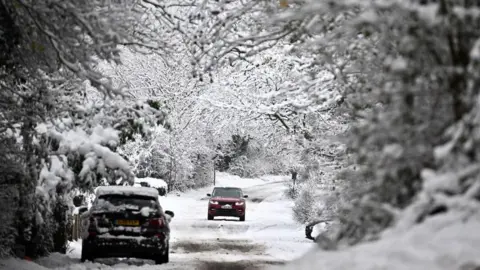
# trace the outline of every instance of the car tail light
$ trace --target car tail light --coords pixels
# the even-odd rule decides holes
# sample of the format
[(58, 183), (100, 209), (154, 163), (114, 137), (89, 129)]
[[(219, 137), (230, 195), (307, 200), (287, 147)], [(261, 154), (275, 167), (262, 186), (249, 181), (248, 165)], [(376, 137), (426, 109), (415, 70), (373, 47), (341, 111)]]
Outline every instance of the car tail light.
[(165, 223), (164, 222), (163, 218), (153, 218), (149, 220), (149, 226), (155, 228), (163, 228)]
[(162, 239), (166, 236), (165, 235), (162, 229), (163, 229), (165, 225), (165, 221), (163, 217), (159, 217), (161, 218), (152, 218), (148, 220), (148, 225), (150, 233), (153, 233), (154, 236), (158, 238)]

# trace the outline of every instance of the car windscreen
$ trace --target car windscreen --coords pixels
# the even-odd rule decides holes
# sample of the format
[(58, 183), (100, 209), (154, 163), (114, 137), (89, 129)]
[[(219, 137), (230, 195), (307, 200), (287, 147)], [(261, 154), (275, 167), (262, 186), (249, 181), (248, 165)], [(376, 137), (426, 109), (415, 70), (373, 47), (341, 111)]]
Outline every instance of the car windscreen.
[(148, 207), (152, 209), (158, 209), (158, 205), (155, 198), (144, 196), (136, 196), (128, 195), (130, 196), (123, 195), (111, 194), (105, 195), (99, 196), (96, 202), (93, 207), (95, 211), (126, 211), (124, 210), (138, 211), (145, 207)]
[(223, 197), (238, 198), (242, 197), (242, 195), (241, 190), (237, 189), (220, 189), (216, 188), (218, 189), (214, 189), (212, 196), (215, 197)]

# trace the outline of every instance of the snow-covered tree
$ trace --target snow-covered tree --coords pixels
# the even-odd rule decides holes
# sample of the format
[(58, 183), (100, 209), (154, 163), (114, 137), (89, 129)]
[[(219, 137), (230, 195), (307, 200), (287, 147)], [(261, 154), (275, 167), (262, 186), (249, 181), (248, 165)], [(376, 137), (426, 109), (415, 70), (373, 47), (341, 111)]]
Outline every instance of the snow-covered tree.
[(53, 222), (57, 215), (62, 220), (61, 209), (67, 202), (64, 195), (71, 188), (77, 186), (89, 187), (102, 177), (109, 179), (115, 174), (120, 172), (124, 179), (130, 178), (130, 173), (124, 161), (113, 150), (120, 143), (121, 131), (114, 128), (124, 127), (129, 113), (143, 111), (137, 108), (128, 109), (121, 105), (88, 104), (88, 113), (83, 106), (86, 93), (85, 86), (86, 81), (104, 96), (122, 95), (121, 87), (114, 87), (109, 79), (96, 68), (101, 61), (119, 62), (119, 45), (125, 45), (138, 50), (145, 49), (153, 50), (160, 54), (167, 53), (171, 46), (166, 46), (169, 26), (151, 28), (143, 22), (146, 15), (160, 14), (164, 11), (152, 11), (147, 2), (113, 1), (0, 1), (0, 76), (2, 99), (0, 137), (10, 153), (3, 157), (2, 163), (6, 166), (0, 184), (8, 186), (1, 190), (2, 196), (19, 196), (17, 202), (5, 216), (11, 223), (2, 224), (1, 235), (10, 235), (10, 241), (1, 242), (0, 252), (4, 255), (9, 254), (14, 243), (25, 246), (27, 255), (33, 256), (44, 254), (50, 251), (64, 249), (65, 239), (57, 244), (53, 236), (63, 225), (59, 221)]
[[(166, 124), (154, 131), (155, 135), (129, 142), (120, 149), (125, 157), (127, 156), (134, 168), (134, 173), (141, 177), (152, 176), (166, 179), (170, 189), (181, 189), (202, 186), (211, 181), (213, 170), (213, 164), (211, 160), (213, 153), (213, 148), (207, 140), (205, 125), (200, 122), (206, 108), (197, 107), (197, 99), (203, 90), (205, 85), (190, 77), (190, 62), (186, 54), (173, 54), (166, 58), (155, 55), (139, 55), (125, 48), (122, 54), (124, 65), (108, 65), (101, 67), (104, 71), (112, 76), (114, 84), (127, 85), (127, 100), (151, 100), (166, 113)], [(206, 174), (201, 171), (210, 172)]]
[[(434, 148), (444, 143), (443, 134), (453, 125), (468, 115), (476, 105), (475, 48), (478, 37), (478, 10), (472, 1), (438, 1), (301, 1), (263, 2), (224, 2), (204, 1), (198, 16), (194, 17), (199, 26), (196, 37), (192, 42), (197, 66), (206, 73), (214, 66), (250, 60), (261, 51), (277, 46), (288, 39), (296, 53), (312, 59), (302, 79), (295, 80), (290, 87), (279, 88), (273, 96), (280, 97), (286, 93), (304, 98), (306, 106), (295, 106), (293, 111), (303, 111), (336, 101), (342, 104), (336, 113), (347, 112), (354, 122), (347, 139), (348, 152), (353, 156), (353, 166), (338, 177), (347, 177), (350, 187), (345, 193), (354, 198), (352, 207), (347, 207), (343, 213), (344, 221), (337, 240), (344, 239), (351, 243), (374, 237), (385, 227), (391, 225), (395, 217), (393, 208), (403, 208), (409, 205), (422, 188), (421, 169), (437, 167)], [(469, 144), (459, 151), (466, 155), (468, 160), (475, 160), (473, 141), (465, 139)], [(329, 88), (338, 93), (329, 95)]]
[[(406, 5), (399, 3), (384, 6), (367, 7), (357, 25), (359, 31), (371, 31), (377, 34), (378, 57), (383, 63), (382, 77), (368, 94), (376, 106), (362, 112), (364, 117), (353, 126), (349, 147), (357, 154), (356, 159), (359, 169), (353, 176), (360, 181), (364, 182), (362, 194), (368, 194), (368, 199), (361, 200), (349, 211), (350, 219), (354, 220), (361, 215), (365, 223), (359, 226), (349, 222), (341, 238), (347, 238), (354, 241), (375, 236), (378, 231), (391, 224), (395, 216), (388, 208), (381, 208), (384, 204), (396, 208), (403, 208), (410, 204), (421, 189), (423, 181), (421, 173), (424, 168), (436, 168), (435, 155), (435, 147), (444, 143), (443, 135), (455, 121), (460, 121), (474, 108), (477, 93), (475, 84), (477, 79), (472, 73), (475, 61), (473, 51), (480, 32), (469, 24), (479, 18), (465, 10), (472, 7), (459, 6), (453, 2), (441, 1), (439, 3)], [(391, 20), (391, 16), (395, 16), (396, 20)], [(466, 155), (470, 150), (464, 149)]]

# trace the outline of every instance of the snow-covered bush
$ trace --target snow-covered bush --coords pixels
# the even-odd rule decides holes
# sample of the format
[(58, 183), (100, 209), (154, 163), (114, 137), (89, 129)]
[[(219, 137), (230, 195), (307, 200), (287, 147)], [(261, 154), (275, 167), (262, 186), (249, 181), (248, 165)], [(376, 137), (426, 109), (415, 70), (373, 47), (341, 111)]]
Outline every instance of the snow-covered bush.
[(300, 189), (298, 197), (295, 202), (293, 209), (293, 213), (294, 219), (303, 224), (307, 223), (318, 217), (321, 213), (319, 208), (318, 201), (316, 197), (317, 189), (315, 181), (309, 181), (298, 187)]
[(299, 190), (299, 186), (297, 185), (292, 184), (294, 183), (290, 183), (287, 185), (287, 189), (285, 190), (285, 194), (288, 198), (295, 199), (299, 196), (300, 191)]
[(295, 215), (296, 221), (303, 224), (309, 221), (323, 219), (332, 219), (337, 215), (341, 202), (337, 195), (342, 186), (335, 176), (337, 172), (343, 168), (346, 164), (345, 145), (335, 137), (342, 135), (345, 131), (346, 125), (341, 122), (342, 117), (333, 117), (334, 111), (322, 116), (322, 122), (310, 115), (308, 126), (310, 127), (308, 139), (303, 135), (299, 143), (298, 165), (296, 166), (298, 191), (298, 195), (295, 200), (295, 205), (303, 205), (303, 200), (309, 200), (313, 195), (316, 206), (316, 209), (310, 209), (306, 215)]
[(252, 138), (244, 153), (241, 155), (229, 155), (228, 172), (243, 177), (256, 177), (268, 174), (275, 174), (280, 175), (288, 173), (288, 167), (290, 164), (286, 154), (285, 156), (278, 153), (278, 149), (271, 147), (263, 147), (256, 138)]
[(168, 190), (183, 190), (190, 188), (202, 187), (212, 182), (213, 173), (213, 164), (207, 150), (203, 153), (195, 153), (196, 148), (191, 148), (187, 145), (177, 142), (173, 142), (173, 134), (159, 126), (152, 136), (142, 138), (139, 134), (134, 139), (121, 146), (119, 150), (122, 156), (126, 157), (133, 169), (134, 174), (138, 177), (151, 177), (165, 179), (168, 184)]
[[(228, 142), (224, 145), (220, 145), (221, 155), (216, 158), (216, 168), (220, 171), (226, 171), (230, 169), (235, 174), (239, 173), (242, 174), (244, 169), (243, 166), (246, 159), (246, 153), (251, 139), (249, 135), (245, 136), (237, 134), (233, 134)], [(231, 164), (235, 162), (237, 164)]]
[(206, 154), (199, 154), (194, 162), (195, 165), (194, 170), (191, 177), (193, 178), (195, 183), (195, 187), (204, 187), (212, 184), (214, 165), (213, 167), (213, 162), (211, 156)]
[(243, 155), (241, 155), (232, 160), (233, 161), (229, 164), (229, 168), (228, 172), (233, 173), (231, 174), (237, 175), (241, 177), (249, 177), (253, 176), (253, 171), (251, 171), (251, 168), (246, 167), (249, 161), (247, 157)]

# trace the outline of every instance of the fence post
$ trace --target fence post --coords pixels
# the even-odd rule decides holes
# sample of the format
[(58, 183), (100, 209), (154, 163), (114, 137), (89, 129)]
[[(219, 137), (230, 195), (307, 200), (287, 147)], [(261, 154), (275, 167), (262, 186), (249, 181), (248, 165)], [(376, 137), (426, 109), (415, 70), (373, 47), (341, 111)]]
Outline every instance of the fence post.
[(82, 227), (81, 220), (81, 215), (77, 215), (77, 240), (80, 238), (81, 238), (81, 231)]
[(79, 237), (79, 216), (80, 215), (76, 214), (74, 216), (74, 223), (72, 227), (73, 227), (72, 238), (73, 241), (77, 241)]
[(73, 217), (72, 235), (72, 241), (76, 241), (77, 239), (77, 232), (76, 228), (77, 224), (77, 217), (76, 213)]

